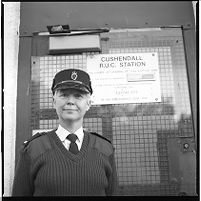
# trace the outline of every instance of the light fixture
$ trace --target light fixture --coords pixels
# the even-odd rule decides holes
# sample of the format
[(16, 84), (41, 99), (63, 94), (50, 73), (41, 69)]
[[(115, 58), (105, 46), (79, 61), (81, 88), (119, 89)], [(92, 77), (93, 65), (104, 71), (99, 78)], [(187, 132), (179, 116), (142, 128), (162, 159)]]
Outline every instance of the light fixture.
[(84, 28), (70, 29), (69, 25), (54, 25), (52, 26), (47, 26), (49, 38), (49, 54), (56, 54), (77, 53), (87, 52), (91, 51), (96, 52), (101, 52), (100, 35), (102, 33), (111, 31), (108, 29), (110, 28)]

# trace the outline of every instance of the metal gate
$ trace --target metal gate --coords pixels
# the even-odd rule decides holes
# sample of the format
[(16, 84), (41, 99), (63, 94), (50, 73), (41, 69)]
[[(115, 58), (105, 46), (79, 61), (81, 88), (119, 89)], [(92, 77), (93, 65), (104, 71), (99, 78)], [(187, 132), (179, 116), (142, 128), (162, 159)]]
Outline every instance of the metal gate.
[[(111, 140), (115, 148), (115, 155), (118, 178), (119, 195), (136, 195), (140, 196), (149, 195), (178, 195), (182, 192), (194, 195), (195, 191), (195, 162), (194, 135), (187, 74), (183, 41), (182, 32), (178, 27), (171, 29), (138, 29), (112, 30), (108, 33), (100, 33), (102, 54), (125, 53), (142, 53), (157, 52), (159, 57), (159, 64), (161, 91), (162, 101), (159, 103), (149, 103), (105, 105), (92, 106), (90, 110), (86, 115), (84, 121), (84, 128), (89, 130), (98, 132)], [(44, 130), (56, 128), (58, 124), (57, 116), (52, 103), (52, 96), (50, 88), (54, 74), (62, 69), (71, 68), (76, 68), (87, 70), (86, 61), (88, 55), (100, 54), (96, 52), (86, 52), (81, 54), (50, 56), (42, 56), (32, 57), (31, 92), (31, 116), (30, 127), (33, 132), (37, 130)], [(192, 159), (192, 162), (186, 174), (186, 168), (183, 161), (185, 157)]]

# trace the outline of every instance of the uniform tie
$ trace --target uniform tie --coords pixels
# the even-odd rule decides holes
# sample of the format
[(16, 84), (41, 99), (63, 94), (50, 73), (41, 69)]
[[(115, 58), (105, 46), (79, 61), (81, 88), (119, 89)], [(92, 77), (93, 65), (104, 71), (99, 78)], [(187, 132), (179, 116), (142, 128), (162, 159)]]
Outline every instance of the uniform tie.
[(71, 153), (76, 154), (79, 152), (77, 144), (74, 142), (79, 138), (74, 134), (69, 134), (67, 137), (67, 139), (71, 141), (70, 145), (69, 150)]

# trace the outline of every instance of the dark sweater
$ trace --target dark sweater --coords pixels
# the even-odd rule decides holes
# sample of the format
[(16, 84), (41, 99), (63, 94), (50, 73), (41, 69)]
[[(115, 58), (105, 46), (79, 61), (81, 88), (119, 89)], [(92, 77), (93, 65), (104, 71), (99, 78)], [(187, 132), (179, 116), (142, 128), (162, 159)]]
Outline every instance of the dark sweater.
[(29, 142), (25, 144), (21, 151), (18, 163), (16, 169), (13, 187), (12, 196), (68, 196), (73, 195), (84, 196), (95, 195), (93, 196), (106, 195), (112, 195), (115, 189), (116, 183), (116, 172), (114, 158), (114, 153), (112, 144), (98, 136), (88, 132), (84, 132), (84, 137), (82, 146), (80, 152), (76, 155), (74, 155), (65, 148), (56, 134), (54, 130), (43, 135), (36, 137)]

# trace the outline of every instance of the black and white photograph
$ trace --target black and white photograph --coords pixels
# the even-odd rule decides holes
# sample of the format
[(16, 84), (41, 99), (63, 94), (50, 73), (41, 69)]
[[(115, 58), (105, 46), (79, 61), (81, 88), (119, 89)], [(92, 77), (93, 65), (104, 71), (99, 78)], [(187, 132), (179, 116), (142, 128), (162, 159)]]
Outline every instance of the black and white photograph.
[(112, 196), (153, 197), (169, 197), (184, 198), (188, 197), (197, 200), (199, 196), (199, 142), (199, 136), (198, 63), (198, 1), (124, 1), (26, 2), (2, 2), (2, 56), (2, 115), (4, 120), (1, 126), (2, 166), (2, 197), (29, 197)]

